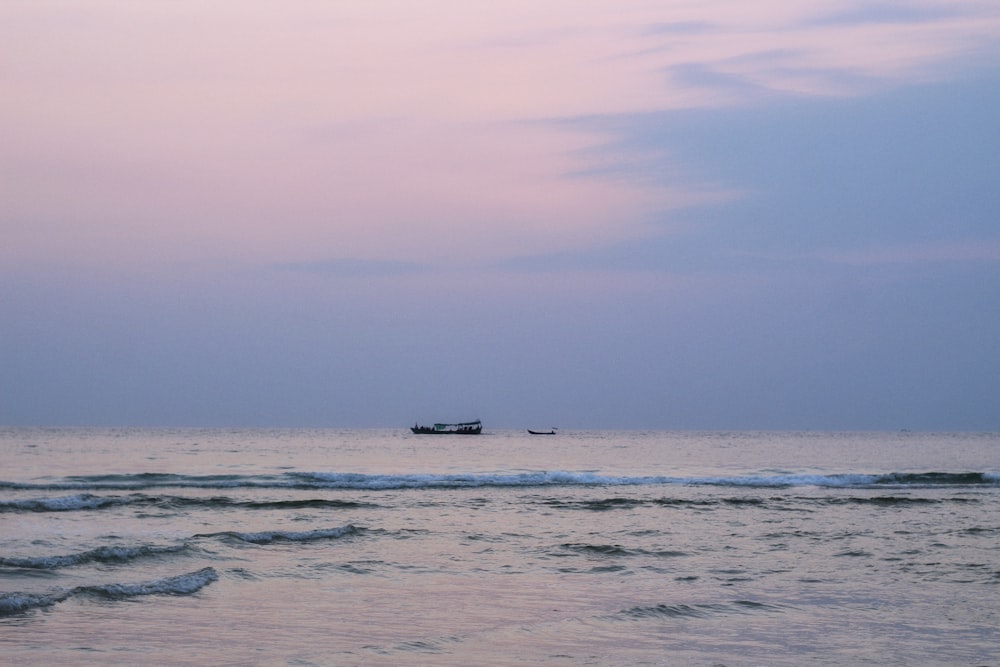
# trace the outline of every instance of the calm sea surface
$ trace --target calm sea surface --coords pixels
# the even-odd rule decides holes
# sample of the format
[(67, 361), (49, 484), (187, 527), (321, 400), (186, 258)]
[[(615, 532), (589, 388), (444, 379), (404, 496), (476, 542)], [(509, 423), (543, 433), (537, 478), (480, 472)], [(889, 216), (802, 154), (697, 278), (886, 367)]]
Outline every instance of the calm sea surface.
[(0, 664), (74, 665), (1000, 665), (1000, 434), (565, 431), (551, 437), (501, 430), (478, 436), (414, 436), (406, 430), (0, 429)]

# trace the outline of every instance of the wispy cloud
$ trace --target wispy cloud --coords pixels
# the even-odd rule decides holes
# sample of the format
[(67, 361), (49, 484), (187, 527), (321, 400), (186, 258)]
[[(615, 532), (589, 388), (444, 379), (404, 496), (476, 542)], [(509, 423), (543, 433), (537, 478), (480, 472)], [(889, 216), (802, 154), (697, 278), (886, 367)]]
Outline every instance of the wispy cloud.
[(713, 22), (705, 20), (700, 21), (696, 20), (689, 21), (679, 21), (654, 23), (645, 27), (643, 31), (645, 34), (656, 35), (700, 35), (718, 29), (718, 26)]
[(704, 63), (679, 63), (668, 67), (666, 71), (671, 85), (687, 89), (701, 89), (711, 91), (714, 96), (724, 98), (744, 104), (750, 104), (774, 93), (769, 88), (752, 80), (747, 73), (725, 70), (723, 65), (712, 65)]
[(426, 265), (415, 262), (392, 261), (382, 260), (367, 260), (352, 258), (335, 259), (282, 263), (274, 265), (277, 270), (343, 277), (365, 277), (396, 276), (424, 272), (429, 269)]
[(839, 26), (873, 24), (901, 24), (924, 23), (962, 17), (966, 12), (954, 3), (929, 2), (922, 4), (911, 2), (861, 2), (859, 3), (843, 3), (844, 6), (809, 20), (807, 24), (823, 26)]
[(913, 243), (835, 250), (825, 250), (812, 253), (806, 258), (841, 264), (856, 265), (913, 264), (920, 263), (963, 263), (1000, 262), (1000, 242), (992, 238), (978, 241), (949, 241)]
[(860, 269), (898, 266), (933, 272), (941, 265), (967, 265), (971, 267), (984, 267), (1000, 262), (1000, 241), (993, 239), (962, 241), (942, 240), (933, 242), (863, 243), (850, 247), (836, 247), (816, 248), (806, 251), (758, 251), (742, 250), (730, 253), (731, 258), (742, 263), (751, 262), (770, 267), (785, 267), (792, 270), (808, 267), (839, 267)]

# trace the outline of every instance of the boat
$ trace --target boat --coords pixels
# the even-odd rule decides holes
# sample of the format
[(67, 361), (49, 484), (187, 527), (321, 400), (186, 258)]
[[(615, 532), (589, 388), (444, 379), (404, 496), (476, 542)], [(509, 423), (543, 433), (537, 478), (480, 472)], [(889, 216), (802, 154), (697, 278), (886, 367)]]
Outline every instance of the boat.
[(555, 435), (557, 430), (554, 428), (548, 431), (538, 431), (527, 429), (529, 434), (536, 435)]
[(454, 423), (436, 423), (432, 426), (422, 426), (415, 424), (411, 429), (412, 433), (417, 434), (448, 434), (471, 435), (479, 435), (482, 431), (482, 424), (480, 420), (470, 422)]

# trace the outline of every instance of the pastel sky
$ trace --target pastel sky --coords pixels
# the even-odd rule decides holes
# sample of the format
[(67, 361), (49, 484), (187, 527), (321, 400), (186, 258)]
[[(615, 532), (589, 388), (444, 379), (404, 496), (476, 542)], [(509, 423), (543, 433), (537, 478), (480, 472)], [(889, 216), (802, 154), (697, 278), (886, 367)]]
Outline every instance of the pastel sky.
[(0, 11), (0, 424), (91, 425), (397, 426), (478, 418), (495, 428), (858, 429), (1000, 430), (1000, 5), (995, 0), (815, 1), (656, 0), (354, 1), (6, 0)]

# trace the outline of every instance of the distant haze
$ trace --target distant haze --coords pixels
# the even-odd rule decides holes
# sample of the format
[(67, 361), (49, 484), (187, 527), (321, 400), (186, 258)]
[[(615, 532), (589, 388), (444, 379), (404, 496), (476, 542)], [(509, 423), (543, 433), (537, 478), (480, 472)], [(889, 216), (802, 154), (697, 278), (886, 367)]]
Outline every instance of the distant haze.
[(1000, 5), (995, 0), (896, 2), (613, 2), (233, 2), (210, 3), (13, 0), (0, 8), (0, 424), (91, 425), (395, 426), (481, 418), (488, 428), (1000, 430)]

